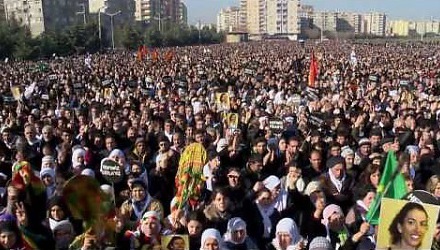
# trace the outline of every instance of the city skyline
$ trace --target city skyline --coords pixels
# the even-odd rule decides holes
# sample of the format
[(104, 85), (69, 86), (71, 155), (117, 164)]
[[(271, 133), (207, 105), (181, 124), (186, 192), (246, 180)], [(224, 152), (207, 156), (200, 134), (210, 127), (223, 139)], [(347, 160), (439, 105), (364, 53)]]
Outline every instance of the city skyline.
[[(410, 0), (333, 0), (302, 0), (301, 3), (314, 6), (315, 10), (320, 11), (334, 11), (365, 12), (376, 11), (386, 13), (391, 20), (397, 20), (401, 19), (418, 21), (419, 20), (428, 20), (432, 17), (437, 20), (440, 19), (440, 15), (438, 11), (440, 8), (440, 0), (424, 0), (423, 5), (416, 1)], [(202, 23), (216, 23), (216, 17), (220, 9), (232, 6), (239, 6), (239, 0), (184, 0), (188, 8), (188, 20), (189, 24), (196, 24), (200, 19)]]

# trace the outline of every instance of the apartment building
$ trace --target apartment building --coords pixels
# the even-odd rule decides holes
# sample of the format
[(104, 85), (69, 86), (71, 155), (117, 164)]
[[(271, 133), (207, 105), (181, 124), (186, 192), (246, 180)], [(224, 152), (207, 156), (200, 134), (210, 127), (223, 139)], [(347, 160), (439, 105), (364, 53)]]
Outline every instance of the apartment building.
[(352, 33), (357, 34), (361, 33), (362, 15), (357, 13), (349, 12), (339, 12), (337, 16), (338, 19), (337, 24), (337, 29), (338, 31), (347, 32), (354, 32)]
[(38, 36), (46, 30), (58, 30), (74, 24), (83, 23), (86, 19), (88, 7), (88, 1), (80, 0), (25, 0), (21, 1), (13, 0), (3, 0), (3, 6), (7, 19), (14, 19), (23, 25), (29, 28), (33, 36)]
[(335, 12), (319, 11), (321, 12), (316, 12), (312, 14), (313, 23), (314, 27), (315, 27), (323, 31), (336, 32), (337, 30), (338, 18), (338, 14), (339, 13)]
[(251, 35), (249, 36), (276, 35), (289, 36), (289, 38), (295, 39), (300, 32), (300, 21), (299, 12), (300, 4), (299, 0), (240, 0), (239, 21), (239, 27), (246, 27), (241, 29), (241, 31), (246, 31)]
[(238, 7), (231, 7), (223, 9), (222, 9), (217, 16), (217, 32), (223, 31), (230, 32), (235, 32), (240, 30), (240, 11)]
[(364, 25), (363, 27), (364, 29), (362, 33), (371, 34), (369, 35), (383, 36), (385, 35), (386, 27), (386, 21), (387, 19), (385, 14), (383, 13), (375, 12), (371, 12), (364, 15), (363, 16)]
[(185, 25), (189, 24), (188, 23), (188, 12), (187, 7), (184, 2), (181, 1), (179, 7), (179, 23)]

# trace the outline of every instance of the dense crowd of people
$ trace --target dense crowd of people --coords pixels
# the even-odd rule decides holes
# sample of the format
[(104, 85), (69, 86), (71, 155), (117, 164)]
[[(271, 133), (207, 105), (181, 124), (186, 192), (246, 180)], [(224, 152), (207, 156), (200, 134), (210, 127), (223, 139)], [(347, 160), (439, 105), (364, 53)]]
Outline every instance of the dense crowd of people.
[[(162, 236), (171, 236), (166, 249), (215, 250), (286, 250), (375, 249), (378, 229), (365, 218), (375, 197), (387, 153), (391, 150), (395, 152), (409, 192), (423, 189), (440, 198), (440, 128), (440, 43), (354, 43), (329, 41), (318, 44), (276, 41), (163, 49), (147, 55), (141, 61), (133, 53), (123, 52), (66, 57), (37, 62), (8, 61), (0, 64), (1, 107), (0, 120), (1, 193), (0, 232), (0, 249), (162, 249)], [(71, 210), (63, 188), (75, 175), (99, 181), (100, 191), (111, 196), (113, 206), (112, 227), (86, 226)], [(197, 204), (176, 204), (176, 175), (181, 154), (192, 143), (201, 143), (207, 152), (207, 161), (203, 168), (204, 184)], [(113, 159), (121, 169), (123, 179), (113, 184), (101, 173), (102, 159)], [(317, 59), (319, 69), (314, 89), (308, 87), (309, 65), (312, 52)], [(421, 240), (412, 240), (406, 248), (399, 237), (388, 249), (419, 249)], [(433, 249), (440, 249), (440, 230), (433, 237)], [(31, 179), (44, 184), (44, 192), (39, 192)], [(24, 171), (23, 161), (29, 164), (31, 171)], [(403, 222), (396, 221), (395, 228), (401, 228)], [(181, 235), (188, 235), (189, 247), (185, 241)]]

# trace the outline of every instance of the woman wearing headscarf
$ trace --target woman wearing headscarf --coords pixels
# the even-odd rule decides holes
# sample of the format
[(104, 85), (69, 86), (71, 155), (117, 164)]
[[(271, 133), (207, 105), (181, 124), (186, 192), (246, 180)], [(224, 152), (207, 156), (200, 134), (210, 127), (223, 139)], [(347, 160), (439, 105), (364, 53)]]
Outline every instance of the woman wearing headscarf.
[(245, 219), (248, 226), (248, 233), (252, 238), (256, 240), (256, 243), (259, 249), (264, 249), (267, 244), (271, 241), (275, 234), (275, 226), (281, 217), (280, 214), (274, 206), (271, 192), (266, 188), (264, 188), (258, 192), (255, 199), (252, 203), (249, 208), (245, 208), (244, 211), (246, 211), (245, 215)]
[(135, 231), (127, 231), (122, 237), (118, 237), (117, 244), (117, 249), (128, 249), (132, 250), (137, 249), (160, 249), (160, 243), (162, 227), (160, 222), (161, 218), (157, 212), (153, 211), (147, 211), (142, 217), (139, 224)]
[(131, 198), (125, 201), (121, 206), (121, 214), (125, 221), (125, 223), (128, 229), (133, 229), (138, 221), (142, 218), (142, 214), (143, 214), (147, 211), (156, 211), (162, 221), (164, 215), (163, 208), (162, 204), (148, 193), (147, 188), (145, 184), (142, 180), (134, 180), (132, 183), (131, 194)]
[(268, 250), (300, 250), (305, 249), (305, 243), (302, 237), (299, 233), (299, 229), (293, 219), (289, 218), (284, 218), (278, 222), (276, 228), (276, 232), (275, 237), (270, 244), (265, 248)]
[(122, 150), (117, 149), (113, 149), (115, 150), (112, 150), (108, 157), (110, 159), (118, 163), (123, 169), (125, 174), (128, 174), (130, 170), (130, 166), (127, 161), (125, 155)]
[(224, 236), (225, 246), (231, 250), (257, 250), (259, 249), (253, 241), (247, 234), (246, 223), (242, 219), (238, 217), (234, 217), (229, 220), (226, 234)]
[(14, 215), (7, 213), (0, 215), (0, 250), (7, 249), (7, 250), (16, 249), (28, 250), (33, 249), (54, 249), (54, 243), (52, 235), (49, 229), (48, 229), (41, 224), (33, 224), (29, 219), (29, 211), (22, 202), (17, 203)]
[(33, 242), (25, 239), (24, 235), (22, 233), (14, 220), (10, 219), (12, 220), (1, 220), (0, 223), (0, 249), (3, 250), (18, 249), (29, 250), (34, 249), (35, 246)]
[(212, 228), (208, 228), (202, 233), (200, 250), (230, 250), (224, 245), (220, 232), (216, 229)]
[[(130, 165), (129, 165), (123, 152), (119, 149), (115, 149), (110, 152), (110, 153), (107, 158), (108, 159), (112, 160), (118, 164), (122, 172), (122, 179), (119, 183), (114, 183), (114, 188), (115, 194), (120, 194), (120, 192), (127, 188), (127, 175), (129, 174), (130, 170)], [(101, 174), (101, 171), (96, 171), (95, 176), (96, 174), (96, 178), (101, 182), (99, 183), (104, 183), (111, 184), (104, 180)], [(101, 162), (102, 165), (102, 162), (107, 159), (103, 159)]]
[(81, 172), (85, 167), (85, 159), (86, 151), (82, 148), (77, 148), (73, 150), (72, 157), (72, 170), (74, 174), (80, 174)]
[(40, 172), (40, 178), (43, 183), (43, 184), (45, 187), (46, 192), (46, 196), (47, 198), (51, 198), (54, 194), (56, 188), (55, 179), (55, 170), (51, 168), (45, 167), (46, 168), (42, 168)]
[(345, 224), (345, 219), (344, 214), (341, 208), (335, 204), (331, 204), (326, 206), (323, 212), (323, 216), (322, 223), (326, 230), (326, 235), (319, 235), (327, 238), (335, 249), (339, 250), (343, 250), (356, 249), (361, 241), (364, 237), (370, 230), (370, 226), (367, 222), (363, 222), (359, 227), (359, 231), (353, 234), (350, 233)]

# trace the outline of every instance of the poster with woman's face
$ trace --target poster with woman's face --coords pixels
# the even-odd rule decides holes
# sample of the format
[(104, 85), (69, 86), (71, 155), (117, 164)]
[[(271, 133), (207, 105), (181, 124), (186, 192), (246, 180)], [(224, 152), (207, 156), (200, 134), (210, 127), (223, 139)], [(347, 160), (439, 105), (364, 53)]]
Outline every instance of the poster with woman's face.
[(237, 128), (238, 126), (239, 118), (238, 113), (228, 113), (227, 116), (227, 124), (229, 128)]
[(225, 111), (230, 110), (230, 97), (228, 93), (226, 92), (222, 92), (220, 93), (216, 93), (215, 98), (215, 102), (218, 111)]
[(174, 234), (176, 235), (172, 235), (162, 236), (161, 241), (161, 245), (162, 250), (189, 250), (189, 240), (188, 235), (182, 235)]
[(399, 200), (384, 198), (382, 200), (380, 211), (380, 221), (378, 230), (377, 249), (399, 249), (403, 250), (408, 249), (431, 249), (432, 242), (436, 226), (437, 219), (440, 207), (434, 205), (412, 202), (404, 200)]

